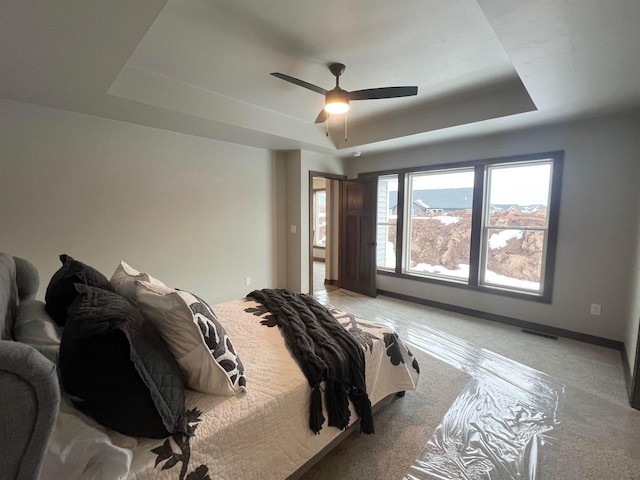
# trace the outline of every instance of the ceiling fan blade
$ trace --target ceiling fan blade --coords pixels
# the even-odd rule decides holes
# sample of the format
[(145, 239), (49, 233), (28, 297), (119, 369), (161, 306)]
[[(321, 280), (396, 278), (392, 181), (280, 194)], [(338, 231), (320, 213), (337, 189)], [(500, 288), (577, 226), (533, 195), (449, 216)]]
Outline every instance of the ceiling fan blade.
[(320, 123), (324, 123), (328, 118), (328, 114), (323, 108), (320, 112), (315, 121), (316, 124)]
[(281, 73), (273, 72), (271, 75), (294, 84), (321, 94), (326, 95), (327, 90), (320, 87), (304, 81)]
[(356, 100), (379, 99), (403, 97), (417, 95), (418, 87), (416, 86), (404, 86), (400, 87), (388, 87), (368, 89), (353, 91), (348, 94), (350, 100)]

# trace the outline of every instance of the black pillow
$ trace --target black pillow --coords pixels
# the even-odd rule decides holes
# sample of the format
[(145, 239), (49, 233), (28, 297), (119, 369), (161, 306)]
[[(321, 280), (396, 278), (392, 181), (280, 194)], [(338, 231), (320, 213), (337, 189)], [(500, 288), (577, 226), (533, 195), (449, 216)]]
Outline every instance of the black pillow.
[(67, 309), (73, 302), (77, 295), (74, 284), (79, 283), (91, 286), (99, 287), (110, 291), (114, 291), (108, 279), (101, 273), (94, 268), (74, 259), (70, 255), (63, 254), (59, 257), (63, 265), (52, 277), (46, 291), (45, 298), (46, 304), (45, 309), (58, 325), (64, 326), (67, 319)]
[(62, 337), (60, 349), (60, 373), (63, 386), (79, 409), (103, 425), (126, 435), (139, 437), (162, 438), (174, 433), (188, 433), (184, 400), (184, 386), (178, 365), (162, 339), (151, 323), (145, 320), (136, 306), (117, 294), (95, 287), (76, 284), (78, 296), (69, 309), (69, 318)]

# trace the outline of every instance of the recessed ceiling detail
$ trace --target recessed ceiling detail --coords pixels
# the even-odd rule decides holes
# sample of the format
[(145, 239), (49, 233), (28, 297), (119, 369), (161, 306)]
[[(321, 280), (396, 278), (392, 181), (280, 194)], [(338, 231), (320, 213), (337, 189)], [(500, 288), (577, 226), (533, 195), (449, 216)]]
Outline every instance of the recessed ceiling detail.
[[(640, 36), (640, 1), (624, 0), (614, 2), (495, 0), (368, 0), (308, 2), (285, 2), (278, 0), (148, 0), (132, 4), (119, 2), (53, 4), (47, 0), (5, 2), (0, 5), (0, 62), (5, 73), (0, 78), (0, 97), (18, 100), (253, 146), (272, 149), (306, 149), (349, 157), (354, 151), (395, 148), (448, 138), (524, 127), (637, 107), (640, 103)], [(416, 85), (421, 94), (411, 99), (385, 99), (359, 103), (349, 111), (349, 141), (345, 143), (340, 122), (327, 138), (324, 125), (314, 125), (320, 107), (316, 93), (270, 77), (270, 72), (282, 72), (315, 85), (326, 85), (327, 65), (338, 60), (348, 66), (348, 74), (340, 77), (340, 87), (346, 91), (363, 90), (386, 85)]]

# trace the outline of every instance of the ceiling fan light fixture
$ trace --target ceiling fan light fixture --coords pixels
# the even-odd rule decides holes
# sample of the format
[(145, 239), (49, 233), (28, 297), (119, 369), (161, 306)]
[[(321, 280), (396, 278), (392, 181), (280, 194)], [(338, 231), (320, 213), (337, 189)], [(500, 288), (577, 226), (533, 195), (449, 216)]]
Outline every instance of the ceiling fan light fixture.
[(330, 91), (326, 94), (324, 110), (330, 114), (342, 114), (347, 112), (350, 108), (348, 96), (348, 92), (337, 87)]
[(325, 104), (324, 108), (327, 113), (334, 114), (342, 114), (347, 112), (350, 108), (349, 104), (348, 103), (338, 102), (333, 102), (335, 103), (331, 103)]
[[(271, 75), (304, 88), (325, 96), (325, 101), (324, 106), (315, 120), (315, 124), (327, 122), (330, 115), (344, 114), (350, 110), (350, 101), (357, 100), (389, 99), (394, 98), (414, 96), (418, 94), (418, 86), (382, 87), (351, 91), (342, 90), (339, 85), (339, 78), (345, 71), (345, 65), (340, 63), (332, 63), (329, 67), (330, 72), (335, 76), (336, 85), (332, 90), (327, 90), (321, 87), (285, 74), (277, 72), (272, 72)], [(345, 117), (345, 128), (346, 126), (346, 115)]]

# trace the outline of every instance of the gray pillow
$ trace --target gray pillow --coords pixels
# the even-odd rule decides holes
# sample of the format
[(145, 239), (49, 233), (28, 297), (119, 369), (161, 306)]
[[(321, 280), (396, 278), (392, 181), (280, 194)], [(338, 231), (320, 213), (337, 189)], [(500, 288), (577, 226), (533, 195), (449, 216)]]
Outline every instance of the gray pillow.
[(191, 435), (185, 413), (184, 386), (178, 365), (157, 331), (132, 303), (116, 293), (99, 288), (76, 283), (78, 295), (69, 310), (68, 322), (65, 327), (60, 352), (60, 374), (65, 391), (74, 397), (75, 406), (105, 426), (126, 435), (137, 437), (160, 438), (179, 433)]

